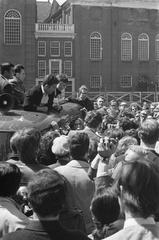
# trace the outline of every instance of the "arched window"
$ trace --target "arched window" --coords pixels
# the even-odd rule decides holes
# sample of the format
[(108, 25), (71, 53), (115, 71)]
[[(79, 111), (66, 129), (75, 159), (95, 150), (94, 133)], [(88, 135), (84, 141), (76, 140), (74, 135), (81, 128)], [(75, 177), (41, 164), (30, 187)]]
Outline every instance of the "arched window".
[(139, 61), (148, 61), (149, 59), (149, 38), (147, 34), (143, 33), (139, 35), (138, 40), (138, 57)]
[(4, 43), (8, 45), (17, 45), (21, 44), (21, 16), (19, 12), (17, 10), (11, 9), (6, 12), (4, 16)]
[(155, 40), (155, 52), (156, 60), (159, 61), (159, 34), (157, 34)]
[(90, 36), (90, 59), (93, 60), (101, 60), (102, 58), (102, 41), (101, 34), (97, 32), (93, 32)]
[(132, 59), (132, 38), (131, 34), (127, 33), (123, 33), (121, 36), (121, 60), (124, 61), (131, 61)]

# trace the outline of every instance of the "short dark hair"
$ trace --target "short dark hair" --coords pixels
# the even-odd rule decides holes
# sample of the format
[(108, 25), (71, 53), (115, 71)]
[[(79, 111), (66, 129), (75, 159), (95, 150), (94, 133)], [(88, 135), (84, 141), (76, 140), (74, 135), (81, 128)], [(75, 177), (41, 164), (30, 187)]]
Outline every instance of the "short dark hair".
[(43, 169), (36, 173), (33, 179), (29, 182), (28, 187), (28, 198), (33, 208), (33, 209), (39, 216), (44, 217), (49, 215), (52, 214), (55, 216), (59, 213), (62, 208), (64, 203), (65, 203), (65, 197), (66, 185), (64, 177), (63, 177), (57, 172), (51, 169)]
[(14, 66), (12, 63), (8, 62), (4, 63), (2, 63), (1, 66), (1, 74), (3, 75), (5, 71), (9, 72)]
[(159, 207), (159, 170), (157, 166), (157, 165), (150, 161), (148, 161), (144, 159), (140, 159), (140, 161), (136, 160), (132, 161), (129, 161), (123, 164), (119, 177), (117, 181), (117, 185), (122, 204), (125, 210), (129, 211), (130, 212), (135, 216), (139, 215), (142, 217), (146, 218), (150, 216), (151, 215), (155, 215), (157, 211), (158, 213)]
[(20, 185), (21, 177), (21, 173), (19, 168), (15, 165), (10, 163), (4, 162), (0, 162), (0, 196), (3, 197), (10, 197), (15, 195)]
[(70, 154), (74, 159), (78, 160), (82, 160), (82, 158), (86, 155), (84, 154), (88, 153), (89, 147), (89, 138), (87, 133), (81, 132), (76, 132), (74, 135), (70, 136), (69, 143)]
[(46, 85), (51, 86), (59, 83), (59, 81), (56, 77), (55, 75), (51, 74), (47, 75), (46, 75), (43, 81), (43, 82), (44, 87)]
[(20, 73), (23, 68), (24, 71), (24, 66), (20, 64), (16, 64), (18, 65), (15, 65), (14, 70), (14, 75), (16, 75), (16, 73)]
[(62, 73), (63, 74), (56, 75), (56, 78), (60, 81), (58, 82), (68, 83), (68, 79), (67, 75)]
[(91, 111), (87, 112), (85, 119), (85, 122), (88, 127), (93, 128), (97, 128), (102, 121), (102, 115), (97, 111)]
[(12, 138), (12, 142), (14, 142), (14, 147), (19, 155), (21, 160), (22, 161), (26, 163), (31, 163), (29, 162), (35, 161), (37, 153), (38, 147), (39, 147), (40, 137), (41, 136), (39, 130), (35, 128), (26, 128), (19, 130), (16, 132), (14, 134)]
[(120, 208), (117, 195), (115, 193), (112, 188), (108, 188), (106, 189), (104, 188), (94, 196), (91, 203), (91, 210), (97, 221), (99, 221), (102, 226), (105, 224), (108, 225), (113, 222), (117, 220), (119, 216), (120, 212)]
[(154, 144), (158, 141), (159, 135), (159, 125), (157, 121), (158, 120), (152, 119), (147, 119), (141, 123), (139, 131), (139, 136), (142, 140), (145, 143), (150, 144)]

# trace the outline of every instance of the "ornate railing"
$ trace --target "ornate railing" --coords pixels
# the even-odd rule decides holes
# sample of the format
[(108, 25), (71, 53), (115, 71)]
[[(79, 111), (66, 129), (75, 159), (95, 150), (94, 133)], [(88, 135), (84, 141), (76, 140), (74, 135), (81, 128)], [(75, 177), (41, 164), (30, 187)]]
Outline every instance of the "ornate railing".
[(37, 23), (35, 24), (36, 32), (61, 32), (74, 33), (74, 24), (54, 24), (48, 23), (50, 24), (44, 23)]

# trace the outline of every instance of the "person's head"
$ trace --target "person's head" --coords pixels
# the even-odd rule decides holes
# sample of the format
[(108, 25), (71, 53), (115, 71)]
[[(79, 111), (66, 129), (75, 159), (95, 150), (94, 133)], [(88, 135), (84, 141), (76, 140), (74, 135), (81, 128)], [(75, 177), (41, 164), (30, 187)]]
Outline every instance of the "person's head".
[(83, 133), (79, 132), (77, 132), (73, 135), (70, 135), (69, 142), (69, 148), (71, 157), (76, 160), (80, 160), (85, 159), (86, 155), (87, 156), (89, 149), (89, 138), (87, 134), (88, 133), (81, 132)]
[(121, 209), (126, 213), (130, 214), (134, 217), (141, 217), (146, 218), (154, 215), (159, 209), (159, 170), (157, 166), (153, 162), (149, 161), (145, 161), (144, 159), (140, 159), (140, 161), (136, 160), (137, 161), (130, 161), (123, 164), (119, 177), (117, 181), (117, 187), (121, 205)]
[(131, 144), (132, 145), (137, 145), (138, 143), (137, 139), (131, 136), (125, 136), (123, 137), (119, 140), (115, 154), (116, 156), (120, 156), (120, 155), (125, 153)]
[(43, 85), (45, 93), (49, 95), (50, 95), (55, 91), (56, 87), (59, 82), (59, 81), (54, 75), (50, 74), (48, 76), (47, 74), (43, 81)]
[(5, 162), (1, 162), (0, 165), (0, 196), (3, 197), (11, 197), (15, 195), (20, 185), (21, 177), (21, 173), (19, 169), (16, 165)]
[(145, 109), (141, 111), (140, 114), (140, 121), (142, 122), (146, 120), (148, 113), (146, 109)]
[(125, 154), (125, 161), (128, 161), (139, 160), (143, 158), (146, 158), (147, 153), (148, 152), (139, 145), (130, 145), (126, 151)]
[(114, 192), (111, 188), (103, 188), (101, 192), (100, 190), (93, 198), (91, 204), (91, 210), (93, 217), (93, 219), (95, 223), (99, 223), (103, 226), (104, 225), (108, 225), (111, 223), (112, 223), (118, 219), (120, 211), (120, 208), (117, 195)]
[(137, 129), (138, 128), (138, 124), (129, 118), (127, 117), (122, 117), (119, 121), (119, 125), (123, 130), (124, 131), (132, 129)]
[(1, 74), (7, 79), (12, 79), (13, 77), (13, 71), (14, 65), (12, 63), (8, 62), (4, 63), (2, 63), (1, 66)]
[(47, 169), (40, 170), (40, 171), (36, 173), (33, 179), (29, 182), (28, 187), (28, 198), (31, 205), (34, 211), (40, 219), (41, 218), (45, 218), (53, 216), (58, 216), (60, 211), (62, 208), (65, 202), (65, 181), (63, 177), (57, 172), (52, 170), (52, 169), (47, 168)]
[(156, 144), (157, 140), (158, 142), (159, 134), (159, 126), (158, 122), (154, 119), (149, 119), (145, 120), (145, 121), (141, 123), (139, 131), (139, 137), (144, 144), (152, 145)]
[(124, 111), (127, 107), (127, 103), (123, 101), (123, 102), (120, 103), (119, 108), (120, 111)]
[(51, 148), (52, 146), (52, 142), (53, 142), (55, 138), (59, 137), (61, 135), (56, 131), (47, 131), (46, 133), (42, 135), (40, 141), (38, 151), (37, 161), (42, 164), (44, 165), (48, 165), (52, 164), (56, 162), (55, 156), (52, 152)]
[(20, 64), (16, 64), (18, 65), (15, 65), (14, 70), (14, 77), (15, 75), (17, 79), (23, 81), (24, 81), (25, 77), (25, 73), (24, 66)]
[(104, 106), (104, 97), (103, 96), (99, 96), (96, 100), (98, 108), (100, 108)]
[(56, 77), (59, 81), (58, 86), (57, 84), (57, 88), (61, 91), (65, 89), (67, 87), (68, 79), (67, 75), (63, 74), (58, 74), (60, 75), (56, 75)]
[(13, 136), (12, 142), (14, 142), (14, 150), (15, 148), (18, 155), (19, 153), (20, 160), (26, 163), (31, 163), (35, 161), (36, 159), (39, 145), (40, 137), (40, 133), (37, 129), (33, 128), (23, 128), (25, 129), (18, 130)]
[(110, 103), (110, 108), (115, 109), (117, 108), (117, 104), (116, 100), (111, 100)]
[(95, 111), (91, 111), (87, 112), (85, 119), (85, 122), (88, 127), (95, 129), (99, 128), (98, 127), (102, 122), (102, 116), (99, 112)]
[(86, 86), (84, 85), (82, 85), (79, 89), (79, 99), (81, 100), (85, 100), (87, 96), (88, 92), (88, 90)]
[(53, 144), (51, 149), (52, 149), (53, 154), (56, 154), (54, 155), (58, 158), (56, 159), (60, 158), (64, 158), (62, 159), (66, 158), (68, 160), (70, 155), (69, 150), (69, 140), (68, 136), (64, 135), (62, 135), (54, 139)]

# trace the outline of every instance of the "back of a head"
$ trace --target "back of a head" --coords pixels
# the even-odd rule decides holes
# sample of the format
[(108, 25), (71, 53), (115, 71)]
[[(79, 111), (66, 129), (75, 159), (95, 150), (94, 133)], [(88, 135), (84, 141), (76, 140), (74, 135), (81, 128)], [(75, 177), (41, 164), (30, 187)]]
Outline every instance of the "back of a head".
[(3, 75), (5, 71), (9, 72), (11, 69), (12, 68), (15, 66), (11, 63), (9, 62), (5, 62), (7, 63), (2, 63), (1, 66), (1, 74)]
[(85, 156), (87, 152), (88, 154), (89, 146), (89, 138), (87, 134), (83, 132), (76, 132), (75, 134), (70, 136), (69, 143), (70, 154), (72, 157), (73, 158), (77, 160), (82, 160)]
[(101, 223), (103, 227), (104, 224), (108, 225), (113, 222), (117, 220), (119, 216), (120, 210), (119, 201), (118, 203), (118, 198), (114, 191), (110, 188), (105, 189), (103, 188), (104, 189), (97, 194), (96, 194), (92, 200), (91, 205), (91, 210), (96, 220)]
[(60, 83), (61, 82), (62, 82), (66, 84), (68, 83), (68, 78), (66, 74), (60, 74), (56, 75), (56, 77)]
[(150, 216), (155, 214), (159, 209), (159, 170), (151, 161), (147, 161), (143, 159), (140, 159), (140, 161), (136, 160), (134, 161), (126, 162), (123, 166), (121, 170), (117, 184), (119, 192), (119, 195), (121, 199), (122, 206), (125, 212), (130, 212), (134, 217), (136, 216), (146, 218)]
[(101, 122), (102, 124), (102, 115), (97, 111), (91, 111), (87, 112), (87, 114), (85, 118), (85, 122), (88, 127), (96, 129), (99, 125)]
[(159, 125), (157, 121), (158, 120), (152, 119), (148, 119), (144, 121), (141, 124), (139, 131), (139, 136), (144, 143), (147, 144), (154, 144), (158, 141), (159, 135)]
[(24, 66), (20, 64), (16, 64), (18, 65), (15, 65), (14, 70), (14, 75), (16, 75), (16, 73), (20, 73), (23, 68), (24, 71)]
[(16, 141), (17, 152), (19, 153), (21, 161), (25, 162), (26, 163), (32, 163), (32, 161), (35, 161), (36, 156), (40, 140), (40, 133), (37, 129), (33, 128), (25, 128), (23, 129), (18, 131), (17, 134), (17, 143)]
[(57, 172), (51, 169), (43, 169), (36, 173), (34, 179), (28, 183), (28, 195), (29, 201), (31, 204), (35, 212), (39, 217), (56, 216), (57, 216), (62, 208), (65, 201), (65, 181), (63, 177)]
[(59, 83), (59, 81), (56, 77), (55, 75), (51, 74), (47, 75), (46, 75), (43, 81), (43, 86), (47, 85), (50, 86), (54, 85)]
[(0, 196), (3, 197), (10, 197), (15, 195), (20, 185), (21, 175), (19, 168), (16, 165), (5, 162), (1, 162), (0, 165)]

